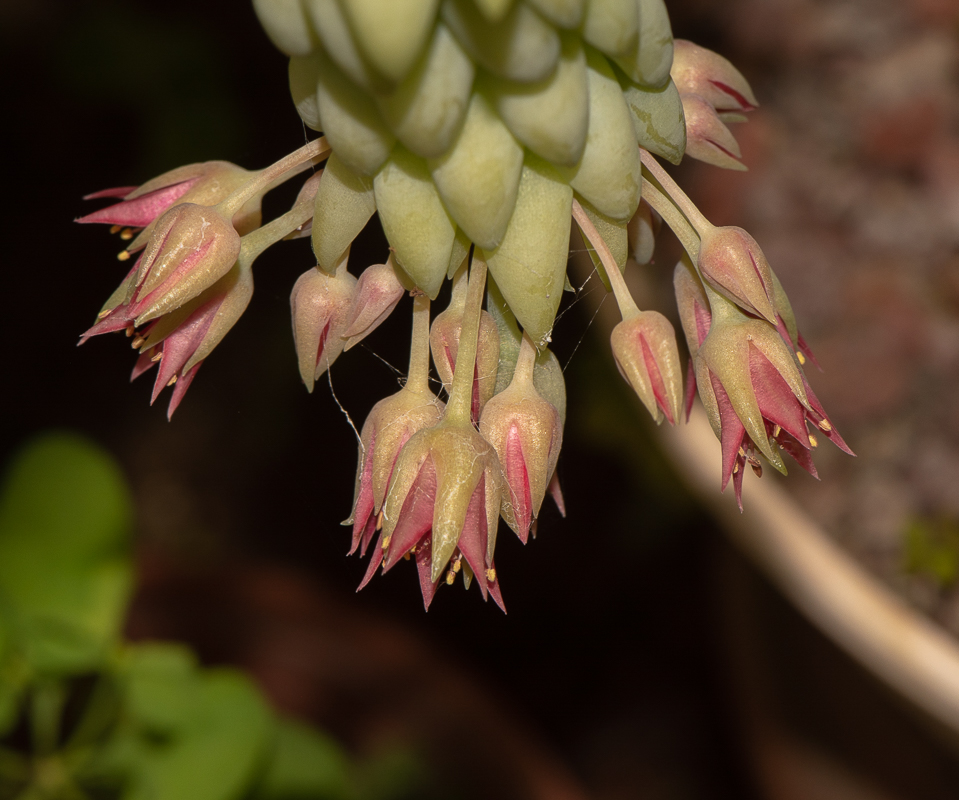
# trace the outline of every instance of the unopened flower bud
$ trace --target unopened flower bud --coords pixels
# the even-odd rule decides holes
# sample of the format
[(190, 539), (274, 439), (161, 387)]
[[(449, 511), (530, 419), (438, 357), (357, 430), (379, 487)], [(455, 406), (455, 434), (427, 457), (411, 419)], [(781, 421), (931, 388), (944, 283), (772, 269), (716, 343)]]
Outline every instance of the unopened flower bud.
[(396, 276), (391, 260), (386, 264), (372, 265), (362, 272), (358, 280), (342, 337), (346, 339), (344, 350), (348, 350), (375, 330), (393, 311), (404, 293), (404, 288)]
[(152, 237), (143, 254), (129, 299), (132, 313), (138, 326), (181, 306), (214, 284), (229, 271), (236, 261), (240, 251), (240, 236), (231, 223), (210, 206), (182, 203), (170, 209), (158, 220)]
[(618, 369), (650, 412), (657, 424), (661, 423), (664, 417), (673, 425), (680, 417), (682, 395), (682, 375), (674, 330), (670, 322), (660, 313), (653, 311), (642, 311), (626, 318), (616, 325), (611, 335), (611, 346)]
[(651, 262), (654, 253), (656, 236), (661, 226), (662, 221), (658, 214), (654, 213), (648, 203), (644, 199), (639, 205), (636, 212), (627, 225), (627, 234), (630, 253), (635, 261), (639, 264), (647, 264)]
[(714, 227), (703, 233), (698, 264), (699, 271), (705, 281), (719, 293), (752, 314), (762, 317), (772, 324), (776, 325), (776, 315), (772, 300), (774, 292), (771, 269), (763, 253), (755, 239), (740, 227)]
[(748, 168), (741, 161), (741, 151), (735, 137), (710, 104), (699, 95), (691, 94), (683, 94), (682, 99), (687, 134), (685, 155), (721, 168), (744, 171)]
[(680, 93), (699, 95), (717, 111), (748, 111), (756, 108), (758, 103), (746, 79), (727, 59), (707, 49), (685, 40), (676, 39), (674, 43), (673, 59), (670, 74)]
[(315, 381), (329, 368), (342, 351), (345, 343), (341, 337), (352, 300), (356, 279), (346, 269), (349, 251), (343, 255), (334, 275), (329, 275), (316, 268), (311, 269), (299, 277), (291, 293), (291, 307), (294, 339), (301, 377), (308, 391), (312, 392)]
[(538, 515), (560, 452), (563, 430), (558, 410), (540, 395), (532, 382), (536, 351), (527, 335), (523, 340), (519, 359), (511, 382), (505, 390), (495, 396), (486, 404), (479, 422), (480, 432), (496, 451), (509, 489), (511, 508), (503, 508), (504, 515), (524, 544), (527, 540), (531, 524)]
[(676, 265), (674, 272), (674, 290), (681, 323), (691, 357), (695, 357), (696, 352), (708, 333), (711, 322), (710, 304), (702, 284), (687, 256)]

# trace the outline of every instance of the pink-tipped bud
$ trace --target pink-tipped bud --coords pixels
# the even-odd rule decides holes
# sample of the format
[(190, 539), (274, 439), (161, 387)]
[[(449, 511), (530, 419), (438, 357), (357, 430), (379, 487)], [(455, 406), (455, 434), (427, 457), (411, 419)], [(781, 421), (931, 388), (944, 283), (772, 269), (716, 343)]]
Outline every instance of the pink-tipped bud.
[[(478, 420), (483, 408), (495, 392), (500, 350), (500, 341), (496, 324), (489, 312), (481, 311), (472, 401), (472, 417), (474, 422)], [(452, 305), (434, 318), (430, 333), (430, 345), (435, 366), (446, 391), (449, 392), (452, 383), (458, 350), (464, 310)]]
[(183, 305), (214, 284), (232, 268), (240, 252), (241, 243), (240, 236), (229, 221), (211, 207), (185, 203), (181, 203), (168, 211), (158, 220), (152, 237), (140, 260), (140, 265), (129, 296), (130, 311), (139, 326)]
[(348, 251), (343, 255), (334, 275), (329, 275), (316, 268), (311, 269), (299, 277), (291, 293), (291, 308), (294, 339), (298, 360), (300, 375), (308, 391), (312, 392), (315, 381), (324, 373), (341, 353), (345, 343), (341, 336), (344, 330), (357, 279), (346, 270)]
[(391, 263), (373, 265), (364, 270), (358, 279), (351, 307), (347, 316), (346, 326), (342, 336), (346, 340), (344, 350), (348, 350), (375, 330), (393, 311), (404, 293), (404, 288), (397, 277)]
[(627, 234), (630, 253), (638, 264), (647, 264), (651, 262), (655, 247), (655, 240), (661, 225), (661, 218), (651, 208), (645, 200), (641, 200), (636, 212), (627, 225)]
[(741, 160), (741, 151), (735, 137), (710, 104), (700, 96), (693, 94), (684, 94), (682, 99), (687, 135), (685, 155), (721, 168), (743, 171), (748, 170)]
[(696, 352), (708, 333), (711, 322), (711, 315), (709, 302), (702, 284), (693, 267), (685, 257), (677, 264), (674, 271), (674, 290), (681, 323), (691, 357), (695, 357)]
[(758, 103), (746, 79), (727, 59), (707, 49), (685, 40), (675, 39), (673, 57), (670, 74), (680, 94), (697, 94), (718, 111), (749, 111), (757, 107)]
[[(562, 443), (563, 429), (558, 410), (540, 395), (532, 383), (532, 359), (525, 369), (522, 356), (510, 385), (486, 404), (479, 422), (480, 433), (496, 450), (509, 490), (511, 508), (503, 508), (504, 516), (525, 545), (533, 521), (538, 517), (543, 500), (556, 466)], [(528, 339), (523, 341), (523, 347), (533, 348)]]
[(658, 425), (664, 418), (673, 425), (679, 420), (682, 400), (682, 374), (674, 331), (670, 322), (660, 313), (653, 311), (642, 311), (621, 321), (614, 329), (611, 336), (611, 346), (618, 369), (650, 412)]
[(751, 235), (740, 227), (720, 227), (711, 229), (702, 236), (698, 267), (703, 279), (720, 294), (750, 313), (763, 318), (776, 326), (776, 312), (773, 304), (774, 288), (771, 269), (759, 245)]

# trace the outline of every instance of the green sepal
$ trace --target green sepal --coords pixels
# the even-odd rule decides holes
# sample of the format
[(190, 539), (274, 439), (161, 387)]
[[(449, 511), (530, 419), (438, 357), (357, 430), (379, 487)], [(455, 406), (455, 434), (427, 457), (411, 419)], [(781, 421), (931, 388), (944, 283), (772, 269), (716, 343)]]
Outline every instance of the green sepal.
[(539, 348), (548, 338), (562, 294), (567, 261), (573, 191), (548, 163), (531, 154), (527, 154), (522, 173), (515, 209), (500, 246), (484, 254), (490, 271), (514, 315)]
[(639, 146), (675, 164), (679, 164), (685, 151), (686, 143), (686, 127), (682, 101), (675, 83), (671, 79), (660, 89), (651, 89), (640, 87), (621, 74), (622, 92), (632, 119), (637, 142)]
[(356, 237), (363, 229), (376, 210), (376, 205), (372, 179), (354, 172), (334, 153), (329, 158), (319, 182), (315, 199), (312, 233), (313, 250), (320, 268), (332, 275), (340, 258)]
[(325, 135), (332, 148), (346, 164), (356, 172), (373, 176), (388, 157), (396, 138), (382, 120), (372, 98), (347, 78), (333, 62), (318, 50), (313, 57), (319, 61), (318, 67), (317, 104)]
[(456, 234), (456, 229), (440, 198), (424, 160), (412, 154), (401, 145), (397, 145), (390, 157), (373, 180), (376, 205), (385, 235), (394, 251), (394, 261), (422, 292), (435, 299), (448, 273)]

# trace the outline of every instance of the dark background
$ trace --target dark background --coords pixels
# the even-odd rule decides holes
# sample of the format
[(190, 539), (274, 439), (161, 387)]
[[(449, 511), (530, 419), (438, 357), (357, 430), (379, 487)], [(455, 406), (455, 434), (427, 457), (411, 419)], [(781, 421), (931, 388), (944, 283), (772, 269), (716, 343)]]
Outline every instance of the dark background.
[[(496, 557), (509, 616), (461, 589), (442, 591), (425, 615), (412, 571), (399, 568), (354, 595), (366, 563), (344, 558), (350, 535), (336, 523), (349, 515), (356, 455), (356, 438), (324, 379), (309, 396), (298, 378), (287, 309), (291, 284), (311, 263), (307, 241), (278, 245), (256, 264), (256, 294), (248, 312), (204, 366), (171, 424), (165, 418), (166, 395), (150, 408), (150, 377), (127, 383), (134, 358), (122, 336), (101, 337), (76, 350), (75, 341), (126, 271), (114, 258), (122, 243), (103, 228), (69, 222), (97, 206), (80, 198), (96, 189), (139, 183), (180, 164), (218, 158), (260, 168), (302, 144), (306, 134), (287, 95), (285, 58), (270, 45), (247, 2), (82, 2), (26, 0), (0, 4), (0, 60), (5, 106), (3, 403), (0, 443), (4, 458), (29, 437), (49, 427), (79, 429), (116, 454), (132, 482), (140, 514), (136, 544), (142, 581), (128, 625), (131, 637), (186, 638), (208, 663), (237, 663), (251, 670), (278, 706), (328, 727), (360, 755), (403, 743), (421, 756), (431, 773), (434, 796), (653, 798), (849, 797), (803, 786), (766, 745), (796, 740), (887, 793), (862, 797), (951, 797), (956, 766), (937, 742), (795, 614), (725, 543), (652, 445), (651, 424), (625, 390), (581, 303), (571, 301), (554, 346), (567, 370), (569, 418), (560, 470), (569, 514), (563, 521), (547, 499), (537, 538), (525, 548), (504, 532)], [(359, 427), (373, 402), (396, 389), (397, 370), (405, 370), (406, 300), (392, 321), (334, 366), (335, 396)], [(673, 5), (674, 33), (722, 51), (741, 64), (761, 96), (781, 68), (776, 53), (750, 51), (715, 6), (691, 2)], [(356, 263), (382, 260), (383, 236), (371, 228)], [(268, 216), (293, 199), (289, 191), (267, 201)]]

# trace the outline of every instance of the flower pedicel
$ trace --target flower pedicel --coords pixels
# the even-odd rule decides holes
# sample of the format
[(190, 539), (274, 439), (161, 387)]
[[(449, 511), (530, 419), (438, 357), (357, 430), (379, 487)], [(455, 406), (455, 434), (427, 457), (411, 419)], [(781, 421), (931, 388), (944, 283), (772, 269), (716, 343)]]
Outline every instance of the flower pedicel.
[[(706, 220), (653, 156), (678, 164), (684, 154), (724, 168), (745, 169), (731, 128), (758, 104), (745, 78), (723, 57), (689, 42), (673, 40), (664, 0), (252, 0), (267, 35), (288, 57), (291, 95), (304, 124), (324, 135), (261, 171), (215, 161), (178, 168), (137, 188), (109, 189), (87, 197), (119, 200), (77, 221), (107, 223), (129, 243), (119, 260), (137, 259), (83, 338), (123, 329), (139, 354), (133, 377), (159, 363), (153, 398), (172, 384), (171, 415), (202, 364), (244, 312), (253, 292), (253, 266), (258, 255), (281, 239), (311, 234), (316, 262), (293, 286), (291, 305), (300, 372), (307, 389), (343, 354), (390, 315), (407, 292), (415, 299), (410, 374), (404, 389), (375, 406), (363, 428), (352, 516), (352, 550), (371, 558), (363, 584), (405, 559), (415, 561), (426, 607), (441, 584), (459, 575), (504, 606), (493, 555), (499, 516), (526, 542), (548, 490), (563, 511), (556, 471), (567, 405), (562, 371), (548, 347), (566, 279), (570, 231), (574, 222), (623, 317), (610, 338), (617, 367), (657, 422), (677, 423), (698, 389), (722, 448), (722, 489), (731, 481), (741, 508), (742, 474), (747, 463), (759, 474), (762, 458), (784, 473), (783, 451), (815, 476), (811, 455), (820, 434), (850, 453), (815, 396), (801, 368), (811, 353), (798, 331), (788, 298), (755, 240), (740, 228), (717, 228)], [(621, 276), (629, 254), (647, 263), (660, 217), (687, 251), (675, 274), (676, 298), (689, 352), (685, 401), (679, 354), (672, 325), (659, 311), (638, 309)], [(260, 209), (264, 193), (308, 169), (315, 169), (291, 210), (263, 226)], [(391, 247), (379, 265), (350, 265), (350, 245), (375, 213)], [(430, 307), (449, 278), (454, 282), (450, 307), (430, 320)], [(445, 405), (429, 388), (430, 348), (448, 400)]]

